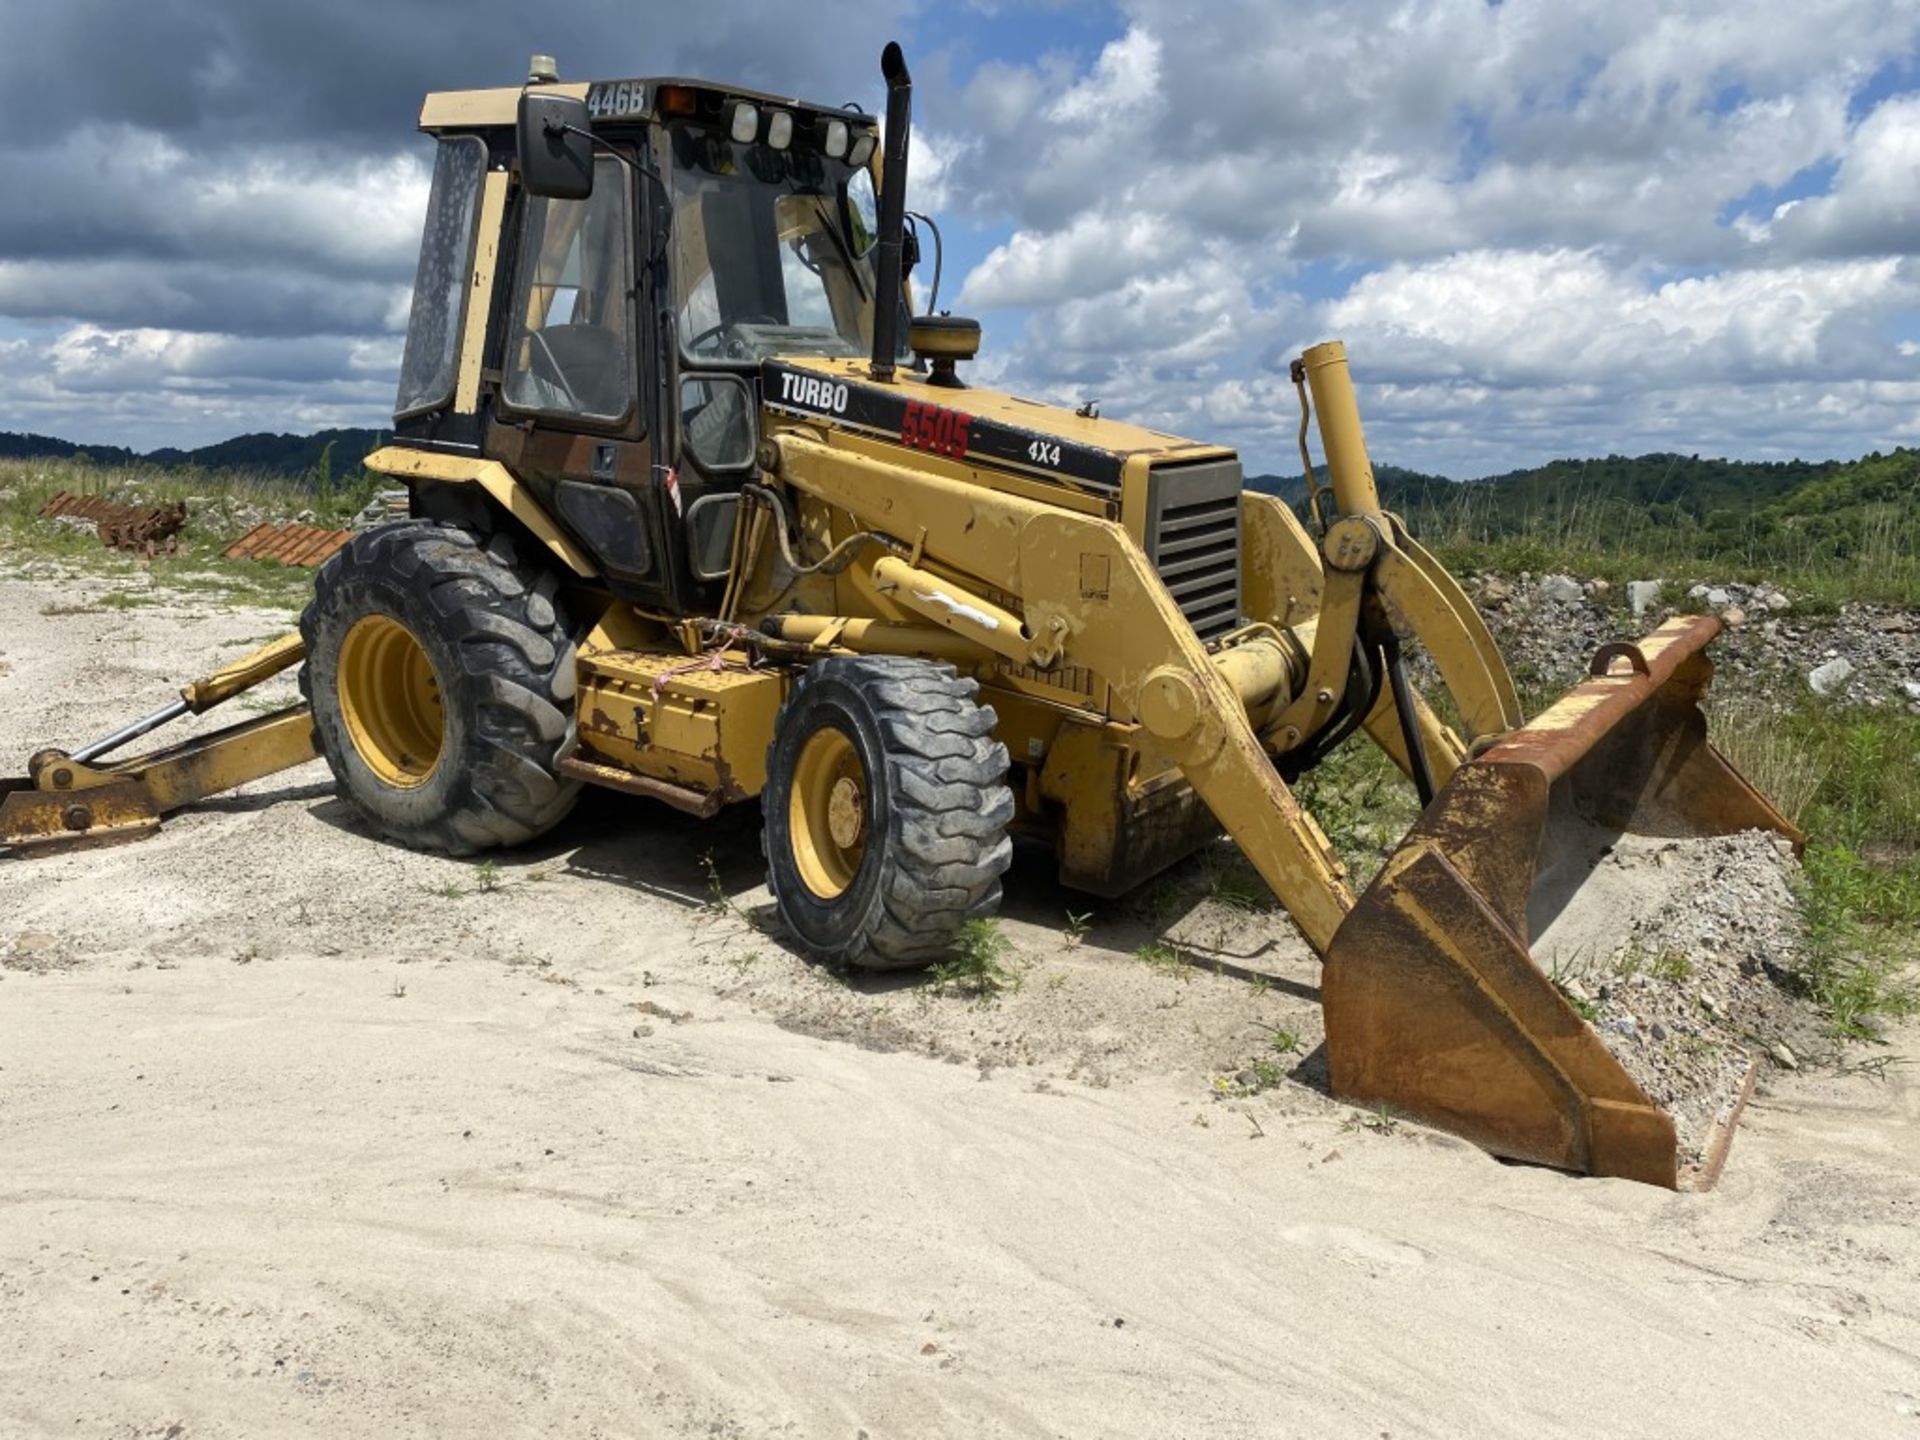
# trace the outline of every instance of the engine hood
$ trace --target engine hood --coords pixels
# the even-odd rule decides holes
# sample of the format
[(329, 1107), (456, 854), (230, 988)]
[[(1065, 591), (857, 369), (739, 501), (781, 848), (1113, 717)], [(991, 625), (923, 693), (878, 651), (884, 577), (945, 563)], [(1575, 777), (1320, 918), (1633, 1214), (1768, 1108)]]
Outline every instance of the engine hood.
[(772, 412), (802, 417), (954, 459), (1043, 478), (1108, 497), (1117, 497), (1126, 461), (1137, 456), (1185, 461), (1230, 456), (1231, 451), (1119, 421), (1082, 416), (1072, 410), (1022, 398), (984, 387), (957, 388), (932, 385), (914, 372), (901, 370), (890, 385), (871, 381), (865, 360), (812, 357), (768, 360), (762, 367), (764, 405)]

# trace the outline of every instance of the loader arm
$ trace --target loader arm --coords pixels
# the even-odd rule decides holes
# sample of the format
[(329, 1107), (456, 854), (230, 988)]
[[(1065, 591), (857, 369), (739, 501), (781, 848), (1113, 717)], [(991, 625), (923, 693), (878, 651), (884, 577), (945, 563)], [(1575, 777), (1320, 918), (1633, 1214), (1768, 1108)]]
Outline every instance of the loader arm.
[[(928, 598), (927, 570), (887, 557), (872, 565), (873, 588), (910, 612), (991, 651), (1042, 668), (1084, 666), (1112, 687), (1117, 710), (1146, 727), (1278, 896), (1317, 952), (1323, 952), (1354, 902), (1332, 846), (1280, 776), (1249, 721), (1245, 701), (1195, 635), (1138, 545), (1118, 523), (1055, 508), (789, 433), (779, 438), (780, 473), (789, 483), (881, 532), (939, 535), (939, 549), (927, 558), (977, 580), (973, 587), (942, 579), (937, 600)], [(1023, 614), (1016, 616), (978, 592), (982, 587), (1020, 596)]]

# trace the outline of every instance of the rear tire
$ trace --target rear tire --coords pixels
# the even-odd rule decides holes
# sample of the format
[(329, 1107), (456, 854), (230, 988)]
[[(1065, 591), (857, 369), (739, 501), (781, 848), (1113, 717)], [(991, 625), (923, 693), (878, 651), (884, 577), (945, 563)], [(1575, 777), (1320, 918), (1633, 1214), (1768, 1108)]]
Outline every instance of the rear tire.
[(359, 533), (321, 568), (300, 628), (309, 654), (300, 682), (313, 708), (318, 743), (342, 791), (382, 834), (406, 845), (459, 855), (533, 839), (565, 817), (580, 786), (559, 776), (557, 764), (574, 746), (574, 637), (549, 568), (519, 561), (511, 535), (483, 536), (444, 522), (414, 519)]
[(833, 657), (811, 667), (797, 682), (779, 717), (768, 759), (763, 838), (770, 884), (783, 921), (814, 957), (878, 970), (922, 966), (943, 957), (962, 923), (996, 913), (1012, 847), (1006, 831), (1013, 814), (1006, 748), (993, 738), (997, 715), (974, 700), (978, 685), (928, 661), (889, 657)]

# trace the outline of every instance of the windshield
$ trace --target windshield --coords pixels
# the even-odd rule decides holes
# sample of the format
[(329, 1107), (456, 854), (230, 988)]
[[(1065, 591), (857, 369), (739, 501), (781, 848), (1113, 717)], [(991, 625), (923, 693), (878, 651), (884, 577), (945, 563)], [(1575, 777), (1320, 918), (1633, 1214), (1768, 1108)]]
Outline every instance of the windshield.
[(756, 361), (777, 354), (859, 356), (870, 352), (874, 288), (872, 191), (868, 173), (813, 151), (739, 143), (702, 126), (682, 125), (672, 128), (672, 181), (675, 287), (681, 348), (690, 359), (726, 362)]

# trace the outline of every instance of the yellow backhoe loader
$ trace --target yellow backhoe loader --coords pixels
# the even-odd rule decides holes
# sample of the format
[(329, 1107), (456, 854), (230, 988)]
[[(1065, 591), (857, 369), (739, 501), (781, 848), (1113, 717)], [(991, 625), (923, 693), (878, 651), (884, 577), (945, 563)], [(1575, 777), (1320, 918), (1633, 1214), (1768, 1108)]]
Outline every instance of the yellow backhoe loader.
[[(1066, 884), (1110, 897), (1159, 872), (1225, 828), (1323, 958), (1327, 1059), (1335, 1093), (1443, 1126), (1507, 1157), (1675, 1186), (1675, 1130), (1531, 960), (1527, 941), (1567, 882), (1543, 863), (1569, 826), (1678, 836), (1793, 827), (1709, 748), (1699, 707), (1715, 620), (1685, 619), (1596, 655), (1591, 678), (1528, 724), (1489, 632), (1462, 589), (1379, 503), (1342, 345), (1317, 344), (1294, 363), (1304, 461), (1313, 416), (1330, 484), (1308, 529), (1281, 500), (1246, 490), (1233, 451), (968, 385), (957, 371), (980, 344), (974, 321), (912, 311), (905, 212), (910, 80), (898, 47), (887, 47), (887, 118), (682, 78), (563, 83), (542, 56), (524, 86), (430, 95), (420, 122), (437, 147), (391, 443), (366, 463), (408, 486), (411, 518), (360, 533), (320, 569), (299, 633), (183, 691), (180, 701), (90, 747), (34, 755), (26, 778), (0, 784), (0, 843), (19, 855), (148, 834), (167, 810), (321, 754), (349, 799), (394, 841), (460, 854), (532, 839), (562, 820), (583, 784), (604, 786), (700, 815), (758, 802), (773, 896), (797, 944), (813, 955), (870, 967), (918, 966), (943, 953), (961, 922), (994, 912), (1015, 831), (1049, 839)], [(1390, 754), (1425, 801), (1423, 817), (1357, 902), (1337, 856), (1288, 783), (1360, 729)], [(174, 715), (200, 711), (301, 660), (304, 704), (132, 761), (107, 756)], [(1410, 686), (1403, 647), (1429, 656), (1449, 700), (1439, 712)]]

